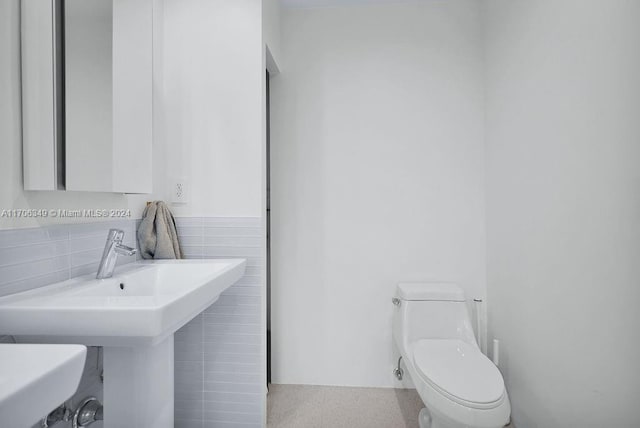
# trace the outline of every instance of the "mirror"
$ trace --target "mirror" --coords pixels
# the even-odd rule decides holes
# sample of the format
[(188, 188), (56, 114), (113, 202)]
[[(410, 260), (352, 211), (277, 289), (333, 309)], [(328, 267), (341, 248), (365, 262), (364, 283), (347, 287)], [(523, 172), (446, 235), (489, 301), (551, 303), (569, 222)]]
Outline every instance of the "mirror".
[(130, 193), (150, 193), (152, 186), (152, 105), (153, 15), (152, 0), (26, 0), (22, 0), (23, 98), (24, 181), (26, 190), (61, 190)]

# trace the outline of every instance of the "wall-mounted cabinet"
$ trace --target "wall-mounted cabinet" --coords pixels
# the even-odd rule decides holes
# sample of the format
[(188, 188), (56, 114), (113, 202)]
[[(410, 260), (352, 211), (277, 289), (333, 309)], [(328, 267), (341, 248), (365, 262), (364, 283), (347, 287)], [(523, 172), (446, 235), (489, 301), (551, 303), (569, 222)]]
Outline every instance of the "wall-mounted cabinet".
[(152, 189), (152, 91), (153, 14), (152, 0), (22, 0), (23, 157), (25, 190), (60, 190), (129, 193), (150, 193)]

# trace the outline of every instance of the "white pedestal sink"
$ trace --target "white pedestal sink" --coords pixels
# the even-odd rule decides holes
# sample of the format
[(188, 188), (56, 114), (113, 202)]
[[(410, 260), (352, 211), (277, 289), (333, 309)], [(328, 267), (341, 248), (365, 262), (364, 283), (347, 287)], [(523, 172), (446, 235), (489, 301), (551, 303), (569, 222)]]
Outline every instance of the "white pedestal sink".
[(173, 333), (217, 300), (220, 294), (244, 274), (246, 263), (244, 259), (208, 260), (155, 261), (130, 264), (116, 272), (113, 278), (97, 280), (91, 276), (82, 277), (34, 290), (0, 298), (0, 334), (11, 334), (33, 342), (52, 343), (74, 343), (104, 347), (104, 428), (135, 427), (173, 428), (174, 355)]
[(31, 426), (72, 396), (78, 387), (83, 370), (86, 356), (86, 347), (78, 345), (44, 345), (22, 344), (0, 344), (0, 427), (26, 427)]

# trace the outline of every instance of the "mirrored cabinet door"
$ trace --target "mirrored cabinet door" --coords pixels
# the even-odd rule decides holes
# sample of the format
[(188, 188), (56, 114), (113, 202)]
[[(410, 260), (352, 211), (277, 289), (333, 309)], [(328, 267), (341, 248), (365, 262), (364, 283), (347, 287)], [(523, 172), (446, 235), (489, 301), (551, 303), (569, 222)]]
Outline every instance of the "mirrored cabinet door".
[(64, 112), (61, 93), (63, 89), (62, 62), (62, 30), (56, 27), (62, 22), (62, 13), (61, 2), (37, 0), (22, 0), (21, 8), (22, 108), (23, 166), (24, 186), (26, 190), (63, 190), (65, 177), (64, 172)]
[[(35, 93), (42, 99), (52, 98), (54, 107), (51, 112), (37, 111), (24, 104), (24, 168), (26, 190), (43, 190), (62, 189), (77, 191), (132, 193), (150, 193), (152, 189), (152, 101), (153, 16), (152, 0), (22, 0), (22, 15), (23, 67), (40, 70), (40, 77), (49, 70), (60, 70), (42, 82), (23, 72), (23, 94)], [(33, 165), (50, 162), (41, 154), (53, 152), (55, 170), (52, 184), (31, 186), (35, 181), (31, 177), (39, 177)], [(51, 19), (51, 28), (39, 32), (37, 43), (33, 42), (35, 21), (32, 16), (44, 17), (48, 12)], [(28, 138), (27, 135), (49, 135), (53, 132), (53, 144), (42, 138)], [(51, 49), (49, 65), (41, 51)], [(49, 121), (58, 126), (58, 131), (50, 129)], [(53, 175), (48, 172), (44, 181)]]

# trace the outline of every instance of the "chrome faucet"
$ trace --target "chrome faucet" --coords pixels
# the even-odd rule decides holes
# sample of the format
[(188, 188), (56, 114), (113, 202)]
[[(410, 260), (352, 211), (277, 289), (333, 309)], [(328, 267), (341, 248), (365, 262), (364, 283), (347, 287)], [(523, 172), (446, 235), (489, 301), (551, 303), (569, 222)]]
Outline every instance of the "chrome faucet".
[(108, 278), (112, 277), (116, 261), (118, 254), (130, 256), (136, 254), (136, 249), (123, 245), (122, 242), (124, 235), (124, 231), (117, 229), (110, 229), (105, 246), (96, 277), (98, 279)]

